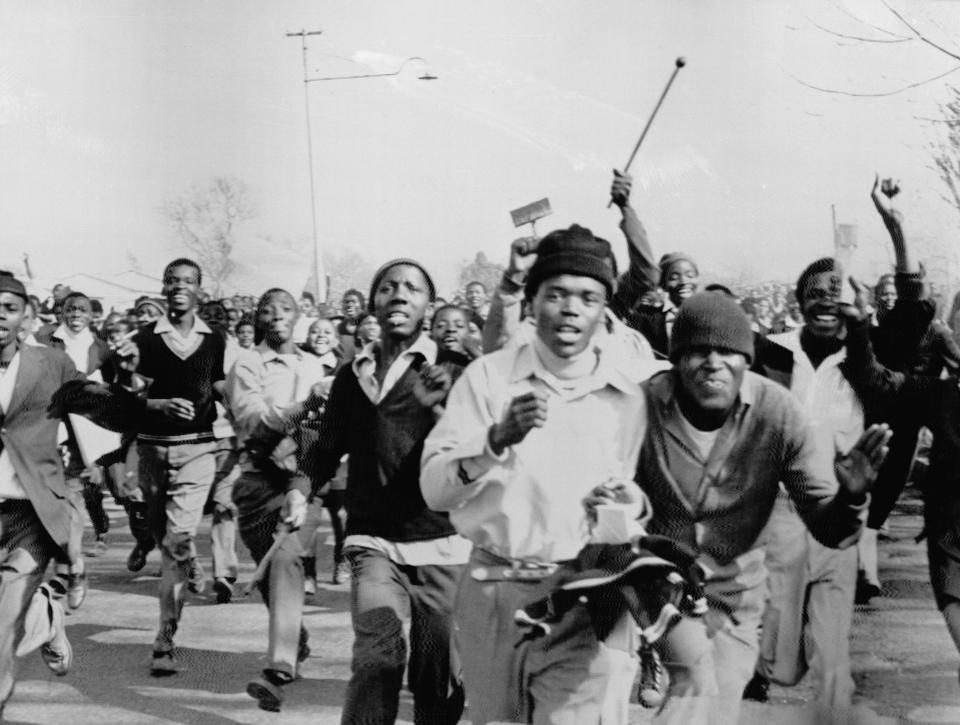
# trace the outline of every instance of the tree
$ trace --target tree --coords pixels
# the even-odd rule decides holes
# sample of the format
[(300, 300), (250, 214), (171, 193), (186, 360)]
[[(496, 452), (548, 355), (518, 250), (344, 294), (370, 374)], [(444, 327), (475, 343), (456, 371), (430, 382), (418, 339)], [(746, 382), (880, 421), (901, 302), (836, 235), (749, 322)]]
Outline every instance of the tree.
[(235, 245), (238, 226), (256, 216), (256, 208), (249, 198), (245, 184), (237, 178), (217, 177), (204, 186), (195, 186), (179, 196), (166, 200), (161, 208), (162, 214), (169, 222), (181, 244), (186, 247), (202, 268), (205, 288), (215, 297), (220, 297), (224, 291), (225, 284), (238, 269), (236, 262), (231, 256)]
[(343, 295), (348, 289), (358, 289), (366, 296), (376, 270), (378, 266), (350, 247), (342, 250), (325, 250), (323, 256), (324, 268), (328, 278), (327, 293), (328, 304), (332, 307), (338, 309)]
[(482, 282), (490, 294), (496, 289), (505, 270), (505, 266), (489, 261), (483, 252), (478, 252), (472, 262), (462, 263), (458, 279), (458, 294), (463, 295), (469, 282), (478, 281)]

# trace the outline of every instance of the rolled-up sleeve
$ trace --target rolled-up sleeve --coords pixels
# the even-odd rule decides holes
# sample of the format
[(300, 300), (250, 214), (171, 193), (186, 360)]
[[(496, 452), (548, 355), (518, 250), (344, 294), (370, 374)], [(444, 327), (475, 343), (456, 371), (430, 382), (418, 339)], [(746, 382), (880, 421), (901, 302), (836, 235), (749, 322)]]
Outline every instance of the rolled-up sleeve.
[(470, 365), (451, 390), (444, 414), (425, 441), (421, 469), (421, 490), (427, 506), (436, 511), (452, 511), (474, 496), (483, 485), (483, 476), (511, 455), (507, 450), (500, 456), (495, 456), (488, 444), (488, 432), (491, 426), (498, 421), (493, 415), (489, 397), (484, 398), (483, 391), (489, 391), (488, 372), (482, 359)]

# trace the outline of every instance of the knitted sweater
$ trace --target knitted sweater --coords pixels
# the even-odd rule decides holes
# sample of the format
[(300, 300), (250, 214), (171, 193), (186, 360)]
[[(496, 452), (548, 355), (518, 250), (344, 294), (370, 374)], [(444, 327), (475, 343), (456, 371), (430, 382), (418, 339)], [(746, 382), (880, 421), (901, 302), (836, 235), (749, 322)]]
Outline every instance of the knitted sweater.
[(322, 484), (333, 477), (343, 454), (349, 453), (346, 497), (347, 535), (360, 534), (378, 536), (392, 541), (405, 542), (445, 537), (456, 533), (446, 514), (432, 511), (427, 508), (420, 490), (420, 461), (424, 441), (435, 423), (433, 411), (422, 406), (413, 395), (413, 386), (419, 374), (411, 365), (379, 404), (374, 404), (363, 391), (352, 366), (344, 365), (335, 379), (321, 424), (319, 439), (310, 456), (316, 468), (311, 472), (316, 483)]
[(140, 356), (137, 373), (150, 379), (148, 398), (153, 399), (183, 398), (193, 402), (195, 414), (193, 420), (189, 421), (169, 418), (160, 412), (147, 410), (139, 432), (153, 436), (179, 436), (193, 434), (212, 433), (213, 423), (217, 416), (215, 407), (213, 383), (224, 379), (224, 364), (225, 340), (222, 335), (215, 333), (202, 335), (202, 343), (188, 358), (182, 359), (169, 349), (161, 335), (155, 333), (156, 323), (152, 323), (139, 331), (135, 339)]

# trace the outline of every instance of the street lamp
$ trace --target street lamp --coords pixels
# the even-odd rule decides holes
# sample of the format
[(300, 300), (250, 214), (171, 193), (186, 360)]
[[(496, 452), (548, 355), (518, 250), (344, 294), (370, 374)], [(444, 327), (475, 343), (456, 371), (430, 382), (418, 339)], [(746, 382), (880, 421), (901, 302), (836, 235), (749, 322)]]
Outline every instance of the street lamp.
[[(304, 90), (310, 183), (312, 229), (314, 248), (314, 270), (317, 286), (317, 302), (326, 302), (328, 291), (326, 287), (326, 279), (323, 273), (321, 247), (317, 230), (311, 123), (308, 84), (316, 82), (387, 77), (399, 75), (410, 62), (421, 62), (426, 66), (427, 62), (424, 58), (417, 56), (407, 57), (395, 71), (388, 72), (318, 77), (308, 77), (306, 36), (321, 35), (322, 31), (302, 31), (291, 33), (286, 33), (286, 37), (300, 37), (302, 46)], [(417, 79), (426, 81), (436, 80), (437, 76), (426, 70)]]

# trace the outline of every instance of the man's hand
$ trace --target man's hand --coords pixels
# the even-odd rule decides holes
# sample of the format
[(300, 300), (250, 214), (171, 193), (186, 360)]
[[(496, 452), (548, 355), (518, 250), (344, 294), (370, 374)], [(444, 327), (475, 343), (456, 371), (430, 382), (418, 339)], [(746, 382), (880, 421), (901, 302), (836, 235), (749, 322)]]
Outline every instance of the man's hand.
[(835, 472), (840, 488), (853, 498), (859, 498), (869, 491), (889, 450), (887, 445), (893, 435), (887, 424), (874, 424), (867, 429), (847, 455), (838, 454), (835, 460)]
[(115, 354), (117, 358), (118, 367), (125, 372), (132, 373), (136, 371), (139, 361), (139, 350), (137, 345), (131, 340), (127, 339), (122, 341), (115, 349)]
[(644, 498), (643, 492), (635, 482), (629, 480), (613, 479), (593, 489), (587, 497), (583, 499), (582, 503), (587, 514), (588, 520), (595, 524), (597, 520), (596, 510), (598, 505), (613, 503), (628, 504), (637, 504), (643, 502)]
[(538, 237), (522, 237), (516, 239), (511, 243), (509, 264), (505, 274), (511, 278), (519, 276), (525, 277), (538, 257), (536, 252), (539, 241)]
[(491, 426), (488, 435), (488, 441), (492, 450), (496, 455), (500, 455), (506, 447), (520, 443), (534, 427), (542, 428), (547, 420), (547, 395), (541, 391), (534, 391), (517, 397), (512, 400), (501, 422)]
[[(869, 287), (861, 281), (856, 280), (852, 275), (847, 278), (854, 293), (853, 307), (855, 308), (853, 313), (861, 320), (870, 315), (871, 311), (871, 303), (870, 305), (871, 293)], [(840, 313), (847, 318), (851, 313), (849, 309), (842, 309), (852, 307), (842, 303)]]
[(189, 400), (181, 398), (171, 398), (169, 399), (152, 399), (148, 400), (148, 409), (159, 411), (170, 419), (192, 421), (195, 414), (193, 403)]
[(418, 378), (414, 384), (413, 393), (418, 402), (426, 408), (433, 408), (433, 406), (443, 404), (452, 384), (452, 378), (444, 367), (437, 365), (423, 367)]
[(894, 223), (898, 224), (902, 223), (902, 216), (899, 211), (893, 207), (892, 200), (900, 191), (898, 182), (891, 178), (886, 178), (881, 181), (879, 175), (875, 175), (875, 180), (871, 192), (871, 198), (875, 206), (883, 219), (884, 223), (888, 225)]
[(632, 186), (632, 177), (627, 173), (621, 173), (615, 169), (613, 170), (614, 178), (611, 188), (611, 199), (614, 204), (621, 208), (629, 205), (629, 198)]
[(284, 523), (288, 524), (291, 530), (299, 529), (304, 523), (307, 515), (307, 498), (300, 490), (292, 489), (286, 493), (280, 514), (281, 519)]

